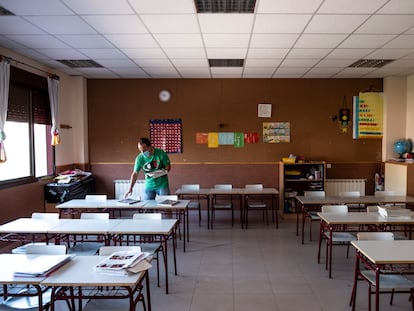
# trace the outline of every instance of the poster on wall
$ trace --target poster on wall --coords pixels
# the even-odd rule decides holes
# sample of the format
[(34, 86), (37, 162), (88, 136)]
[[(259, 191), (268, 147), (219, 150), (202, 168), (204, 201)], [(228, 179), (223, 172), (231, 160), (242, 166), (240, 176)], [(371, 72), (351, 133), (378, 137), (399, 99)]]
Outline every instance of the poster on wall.
[(164, 119), (160, 120), (150, 120), (150, 138), (151, 142), (154, 147), (162, 149), (168, 153), (182, 153), (182, 124), (181, 119)]
[(290, 143), (290, 123), (288, 122), (263, 122), (263, 142), (266, 143)]
[(368, 92), (364, 93), (359, 93), (359, 96), (354, 96), (353, 99), (353, 139), (372, 138), (382, 138), (383, 134), (383, 93), (375, 92)]

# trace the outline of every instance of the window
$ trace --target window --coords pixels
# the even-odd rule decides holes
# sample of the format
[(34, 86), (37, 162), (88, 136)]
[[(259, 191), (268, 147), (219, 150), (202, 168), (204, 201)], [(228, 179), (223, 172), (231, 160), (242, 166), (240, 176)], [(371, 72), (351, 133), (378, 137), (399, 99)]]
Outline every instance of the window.
[(50, 108), (46, 78), (41, 77), (11, 66), (10, 69), (10, 77), (9, 100), (7, 117), (5, 125), (6, 139), (4, 143), (6, 150), (7, 162), (0, 164), (0, 183), (4, 184), (20, 180), (29, 181), (35, 178), (53, 174), (54, 172), (54, 149), (50, 144), (51, 136), (50, 132), (51, 128), (51, 121)]

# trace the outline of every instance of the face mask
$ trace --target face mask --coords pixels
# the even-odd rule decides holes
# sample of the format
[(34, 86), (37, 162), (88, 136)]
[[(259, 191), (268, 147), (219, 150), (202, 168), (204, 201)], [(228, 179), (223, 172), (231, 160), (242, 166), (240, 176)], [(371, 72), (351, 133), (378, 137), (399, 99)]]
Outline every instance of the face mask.
[(150, 156), (150, 152), (149, 151), (145, 151), (144, 153), (143, 151), (143, 155), (146, 157), (149, 157)]

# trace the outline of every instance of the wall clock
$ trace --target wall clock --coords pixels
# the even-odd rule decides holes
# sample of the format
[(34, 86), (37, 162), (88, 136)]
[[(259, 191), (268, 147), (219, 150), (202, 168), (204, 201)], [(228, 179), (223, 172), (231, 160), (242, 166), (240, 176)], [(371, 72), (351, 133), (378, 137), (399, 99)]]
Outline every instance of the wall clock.
[(162, 102), (168, 102), (171, 98), (171, 92), (168, 90), (161, 90), (159, 93), (159, 100)]

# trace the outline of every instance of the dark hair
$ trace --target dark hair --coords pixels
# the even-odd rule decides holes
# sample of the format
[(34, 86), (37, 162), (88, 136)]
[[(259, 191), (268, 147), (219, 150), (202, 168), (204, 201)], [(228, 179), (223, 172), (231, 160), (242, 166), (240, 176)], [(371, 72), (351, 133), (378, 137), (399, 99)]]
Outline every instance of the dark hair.
[(144, 137), (143, 137), (139, 139), (139, 143), (142, 144), (144, 144), (149, 147), (150, 145), (151, 147), (151, 142), (148, 138)]

